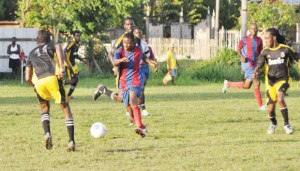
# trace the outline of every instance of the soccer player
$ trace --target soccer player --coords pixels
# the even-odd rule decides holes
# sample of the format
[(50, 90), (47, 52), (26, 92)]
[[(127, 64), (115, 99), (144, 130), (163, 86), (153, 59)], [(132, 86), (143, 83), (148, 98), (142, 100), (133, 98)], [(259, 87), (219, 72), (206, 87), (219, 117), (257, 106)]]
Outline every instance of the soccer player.
[(267, 48), (264, 49), (258, 58), (257, 65), (253, 74), (253, 77), (256, 78), (262, 67), (265, 66), (266, 92), (268, 109), (269, 117), (271, 121), (271, 124), (268, 129), (268, 134), (273, 134), (277, 125), (276, 115), (275, 112), (276, 102), (278, 103), (284, 120), (284, 129), (287, 134), (292, 134), (293, 130), (289, 122), (288, 113), (288, 109), (284, 97), (289, 87), (289, 82), (291, 79), (289, 73), (290, 73), (289, 68), (293, 60), (297, 61), (299, 70), (300, 70), (300, 59), (299, 54), (295, 52), (292, 48), (284, 44), (284, 37), (280, 34), (278, 30), (274, 28), (269, 28), (265, 34), (265, 40)]
[(122, 96), (124, 105), (127, 109), (129, 108), (133, 113), (134, 117), (134, 121), (137, 127), (134, 131), (142, 137), (142, 138), (146, 136), (147, 131), (145, 126), (143, 125), (142, 121), (140, 107), (139, 109), (137, 99), (141, 94), (141, 89), (143, 85), (143, 82), (140, 70), (140, 64), (143, 57), (143, 53), (140, 47), (135, 45), (134, 36), (132, 33), (126, 33), (122, 41), (123, 47), (117, 49), (114, 54), (114, 66), (119, 66), (119, 91)]
[[(149, 72), (150, 74), (148, 63), (144, 61), (142, 61), (141, 66), (141, 73), (143, 76), (144, 84), (143, 82), (143, 87), (142, 91), (141, 98), (139, 98), (139, 105), (142, 111), (142, 115), (145, 117), (150, 115), (146, 109), (145, 102), (145, 95), (144, 93), (146, 84), (149, 77)], [(142, 31), (139, 27), (135, 27), (133, 33), (138, 43), (141, 47), (144, 54), (147, 58), (150, 58), (150, 52), (149, 48), (147, 44), (142, 38)]]
[(64, 82), (66, 85), (71, 85), (69, 91), (67, 95), (68, 99), (73, 99), (72, 93), (73, 93), (79, 80), (78, 73), (79, 75), (79, 69), (75, 62), (75, 59), (77, 59), (81, 61), (86, 64), (87, 64), (87, 61), (81, 57), (79, 56), (78, 52), (80, 45), (80, 39), (81, 33), (79, 30), (75, 30), (74, 32), (73, 30), (73, 41), (69, 43), (65, 49), (66, 56), (65, 63), (68, 78), (69, 79)]
[(231, 82), (227, 80), (224, 80), (224, 86), (222, 90), (224, 94), (225, 93), (227, 92), (228, 88), (237, 88), (250, 89), (253, 82), (254, 86), (254, 94), (256, 98), (256, 100), (258, 104), (258, 109), (263, 111), (267, 110), (267, 107), (262, 103), (262, 99), (260, 89), (260, 81), (258, 77), (252, 78), (252, 75), (256, 66), (257, 57), (258, 57), (263, 48), (263, 43), (261, 38), (257, 36), (258, 28), (257, 24), (253, 22), (250, 26), (250, 35), (243, 37), (238, 46), (238, 54), (241, 59), (242, 65), (242, 69), (244, 72), (244, 79), (246, 79), (242, 82)]
[[(26, 80), (29, 84), (33, 85), (39, 102), (42, 113), (41, 115), (41, 119), (44, 131), (45, 145), (46, 149), (50, 150), (53, 146), (52, 142), (52, 138), (50, 128), (50, 107), (49, 100), (53, 98), (58, 105), (59, 103), (64, 114), (66, 127), (68, 132), (69, 138), (69, 142), (67, 148), (68, 151), (75, 151), (74, 128), (74, 122), (71, 110), (66, 98), (62, 80), (64, 76), (64, 59), (63, 55), (62, 48), (59, 44), (50, 44), (50, 33), (46, 31), (39, 31), (37, 38), (37, 42), (38, 46), (31, 51), (27, 60), (26, 67)], [(33, 70), (34, 72), (35, 82), (33, 79)]]

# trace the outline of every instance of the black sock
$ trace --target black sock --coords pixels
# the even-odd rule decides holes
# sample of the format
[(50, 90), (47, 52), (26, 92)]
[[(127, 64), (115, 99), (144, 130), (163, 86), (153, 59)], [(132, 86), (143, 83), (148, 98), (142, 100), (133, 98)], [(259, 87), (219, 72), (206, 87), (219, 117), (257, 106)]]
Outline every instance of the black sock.
[(71, 96), (74, 91), (76, 87), (76, 85), (71, 85), (71, 87), (70, 88), (67, 96)]
[(110, 90), (106, 87), (104, 85), (103, 88), (102, 93), (103, 93), (107, 96), (111, 98), (112, 93), (114, 92)]
[(285, 125), (289, 124), (288, 111), (288, 109), (286, 108), (282, 108), (280, 109), (284, 120), (284, 125)]
[(74, 136), (74, 120), (72, 119), (68, 119), (70, 120), (66, 120), (65, 122), (67, 129), (69, 137), (69, 142), (72, 141), (75, 143)]
[(43, 127), (45, 135), (48, 131), (50, 134), (50, 114), (46, 113), (43, 113), (41, 116), (41, 120)]
[(273, 125), (277, 125), (277, 123), (275, 111), (272, 111), (269, 117), (270, 117), (270, 119)]

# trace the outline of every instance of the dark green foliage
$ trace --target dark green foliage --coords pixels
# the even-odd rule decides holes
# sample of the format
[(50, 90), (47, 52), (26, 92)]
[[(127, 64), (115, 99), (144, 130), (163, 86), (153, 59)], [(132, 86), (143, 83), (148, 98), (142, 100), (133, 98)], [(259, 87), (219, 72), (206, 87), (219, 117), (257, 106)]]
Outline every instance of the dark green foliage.
[(200, 64), (190, 70), (191, 75), (191, 79), (195, 79), (203, 81), (216, 82), (217, 82), (221, 81), (225, 79), (232, 80), (241, 80), (243, 79), (243, 75), (241, 73), (240, 61), (238, 56), (236, 52), (232, 50), (226, 49), (219, 53), (217, 57), (209, 61), (203, 61), (199, 63)]

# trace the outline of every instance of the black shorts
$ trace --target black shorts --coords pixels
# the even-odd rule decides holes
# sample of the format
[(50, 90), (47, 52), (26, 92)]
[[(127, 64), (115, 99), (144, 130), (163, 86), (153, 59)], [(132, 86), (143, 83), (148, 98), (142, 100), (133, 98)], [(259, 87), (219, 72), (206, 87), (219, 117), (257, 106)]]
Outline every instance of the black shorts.
[(9, 58), (9, 68), (16, 69), (20, 68), (20, 59), (13, 59)]

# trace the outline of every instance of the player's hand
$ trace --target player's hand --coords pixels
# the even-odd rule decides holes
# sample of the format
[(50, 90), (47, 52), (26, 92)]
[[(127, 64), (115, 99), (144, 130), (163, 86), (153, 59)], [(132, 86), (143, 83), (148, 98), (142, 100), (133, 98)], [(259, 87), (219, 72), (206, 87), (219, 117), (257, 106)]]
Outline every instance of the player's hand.
[(242, 57), (241, 60), (241, 62), (245, 63), (246, 59), (247, 58)]
[(123, 62), (129, 62), (130, 60), (126, 57), (120, 59), (122, 63)]
[(252, 75), (252, 78), (255, 79), (257, 78), (258, 73), (254, 72)]

